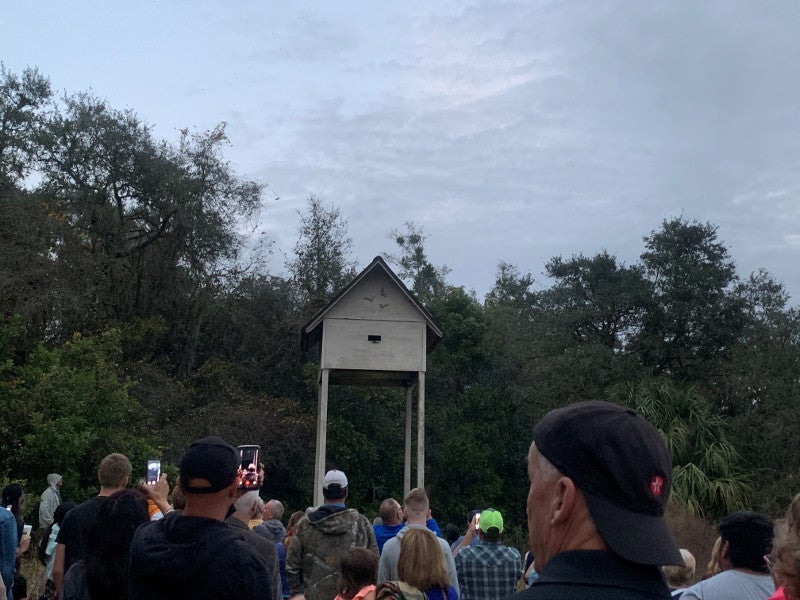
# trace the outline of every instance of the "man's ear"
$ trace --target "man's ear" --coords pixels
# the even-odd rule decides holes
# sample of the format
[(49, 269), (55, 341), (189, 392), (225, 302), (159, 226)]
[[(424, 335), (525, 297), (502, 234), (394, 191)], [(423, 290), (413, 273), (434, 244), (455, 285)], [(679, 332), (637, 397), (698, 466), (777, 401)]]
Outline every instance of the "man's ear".
[(723, 540), (720, 546), (719, 557), (723, 559), (728, 559), (730, 554), (730, 545), (729, 541)]
[(575, 507), (576, 497), (576, 488), (574, 483), (570, 477), (561, 476), (554, 485), (554, 493), (552, 498), (550, 507), (551, 511), (551, 520), (553, 524), (559, 524), (568, 520), (571, 516)]
[(244, 490), (238, 490), (238, 479), (234, 479), (234, 481), (228, 486), (227, 491), (227, 496), (235, 500), (240, 496), (244, 494)]

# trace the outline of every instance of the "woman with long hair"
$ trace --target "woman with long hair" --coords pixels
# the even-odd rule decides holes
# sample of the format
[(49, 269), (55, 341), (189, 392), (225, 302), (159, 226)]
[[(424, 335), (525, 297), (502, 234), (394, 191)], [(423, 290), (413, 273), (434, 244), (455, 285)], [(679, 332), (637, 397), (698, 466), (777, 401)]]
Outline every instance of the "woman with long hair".
[(800, 600), (800, 494), (797, 494), (790, 504), (785, 517), (785, 527), (776, 541), (770, 557), (773, 577), (778, 588), (770, 600)]
[(377, 600), (458, 600), (458, 593), (450, 584), (448, 572), (442, 551), (434, 534), (424, 528), (408, 528), (400, 540), (400, 550), (397, 567), (398, 581), (381, 583), (377, 590)]
[(136, 528), (149, 521), (149, 516), (146, 498), (142, 493), (135, 490), (122, 490), (110, 496), (102, 505), (94, 522), (88, 532), (86, 548), (86, 558), (73, 564), (65, 575), (61, 599), (66, 600), (128, 600), (128, 566), (131, 541)]

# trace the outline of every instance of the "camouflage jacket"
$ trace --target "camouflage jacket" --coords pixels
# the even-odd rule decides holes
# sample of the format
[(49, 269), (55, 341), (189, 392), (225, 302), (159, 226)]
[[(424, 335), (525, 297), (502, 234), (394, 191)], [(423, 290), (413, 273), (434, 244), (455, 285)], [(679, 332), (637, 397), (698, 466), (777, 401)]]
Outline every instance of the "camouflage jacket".
[(339, 560), (353, 546), (367, 547), (377, 552), (377, 545), (372, 527), (368, 520), (356, 510), (328, 505), (324, 505), (299, 521), (295, 527), (295, 532), (287, 549), (286, 572), (291, 595), (304, 594), (307, 600), (333, 600), (338, 592)]

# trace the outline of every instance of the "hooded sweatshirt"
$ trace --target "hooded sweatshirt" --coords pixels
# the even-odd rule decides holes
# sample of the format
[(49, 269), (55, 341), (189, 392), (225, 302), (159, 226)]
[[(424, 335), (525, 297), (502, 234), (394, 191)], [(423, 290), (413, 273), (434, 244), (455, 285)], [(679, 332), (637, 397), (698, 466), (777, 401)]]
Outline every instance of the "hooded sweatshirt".
[(246, 540), (242, 531), (215, 519), (182, 515), (178, 510), (160, 520), (147, 523), (137, 530), (132, 541), (130, 565), (131, 597), (140, 600), (187, 598), (194, 600), (230, 599), (237, 600), (262, 599), (274, 583), (270, 581), (267, 567), (258, 553)]
[(62, 480), (62, 476), (56, 473), (52, 473), (47, 476), (48, 488), (42, 493), (39, 508), (39, 527), (45, 529), (53, 523), (55, 510), (61, 502), (61, 496), (57, 484)]
[(260, 524), (253, 527), (253, 531), (263, 536), (277, 544), (284, 541), (287, 531), (279, 519), (270, 519), (269, 520), (265, 520)]
[(295, 532), (287, 550), (286, 571), (291, 595), (305, 594), (306, 600), (330, 600), (337, 595), (337, 591), (340, 559), (352, 547), (356, 546), (369, 548), (377, 553), (377, 546), (372, 527), (368, 520), (356, 510), (334, 505), (324, 505), (299, 521), (295, 527)]

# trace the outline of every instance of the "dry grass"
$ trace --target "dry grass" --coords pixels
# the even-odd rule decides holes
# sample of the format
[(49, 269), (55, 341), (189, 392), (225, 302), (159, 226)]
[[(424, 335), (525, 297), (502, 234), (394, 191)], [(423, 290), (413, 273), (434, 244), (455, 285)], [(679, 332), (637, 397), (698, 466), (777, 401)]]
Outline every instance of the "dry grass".
[(28, 588), (28, 600), (37, 600), (44, 591), (46, 575), (45, 568), (36, 557), (31, 549), (21, 558), (20, 571), (27, 580)]
[(690, 513), (675, 503), (669, 503), (666, 517), (669, 524), (680, 548), (687, 548), (694, 556), (697, 563), (695, 577), (692, 583), (699, 581), (703, 574), (710, 559), (713, 546), (718, 534), (716, 527), (711, 523)]

